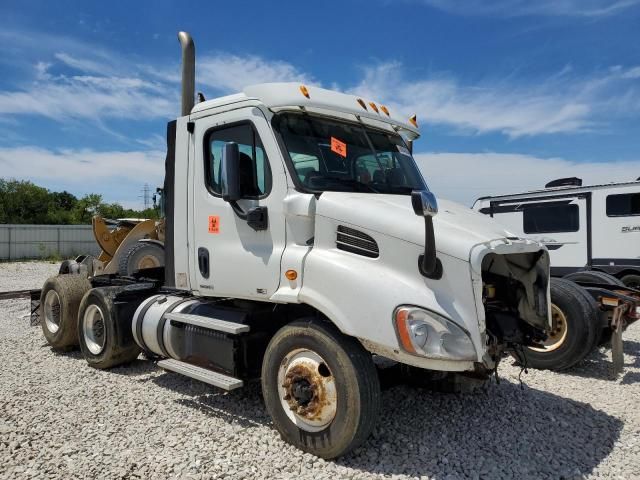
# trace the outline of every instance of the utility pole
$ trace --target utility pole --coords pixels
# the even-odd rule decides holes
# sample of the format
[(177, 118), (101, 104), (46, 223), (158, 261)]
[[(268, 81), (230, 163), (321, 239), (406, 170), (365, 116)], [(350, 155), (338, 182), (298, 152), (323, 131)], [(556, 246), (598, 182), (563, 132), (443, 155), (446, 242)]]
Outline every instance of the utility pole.
[(145, 183), (143, 188), (142, 191), (142, 195), (138, 197), (143, 199), (144, 209), (146, 210), (151, 207), (150, 206), (151, 198), (150, 193), (150, 189), (149, 184)]

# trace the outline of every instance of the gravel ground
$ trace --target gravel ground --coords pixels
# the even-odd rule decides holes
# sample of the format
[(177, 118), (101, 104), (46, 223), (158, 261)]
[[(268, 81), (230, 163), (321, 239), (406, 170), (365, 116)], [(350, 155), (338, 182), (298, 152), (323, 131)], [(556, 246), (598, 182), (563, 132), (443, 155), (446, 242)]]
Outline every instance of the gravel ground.
[(4, 291), (34, 289), (39, 289), (47, 278), (57, 274), (60, 266), (60, 262), (35, 262), (6, 262), (0, 263), (0, 292)]
[[(595, 351), (582, 365), (564, 374), (536, 371), (523, 375), (524, 388), (518, 382), (519, 370), (506, 360), (500, 368), (501, 382), (473, 394), (443, 394), (402, 386), (388, 387), (383, 394), (384, 407), (379, 424), (366, 445), (338, 461), (325, 461), (300, 452), (282, 441), (272, 427), (256, 384), (229, 394), (175, 374), (161, 372), (152, 362), (141, 359), (129, 366), (102, 372), (88, 367), (78, 352), (55, 354), (46, 345), (39, 328), (29, 327), (27, 300), (0, 300), (0, 478), (308, 478), (313, 480), (352, 478), (612, 478), (627, 479), (640, 478), (640, 417), (636, 403), (640, 398), (640, 325), (633, 325), (625, 334), (625, 373), (616, 380), (609, 379), (609, 350)], [(29, 275), (21, 267), (19, 278), (6, 274), (14, 269), (0, 264), (0, 291), (39, 286), (56, 266), (28, 263)]]

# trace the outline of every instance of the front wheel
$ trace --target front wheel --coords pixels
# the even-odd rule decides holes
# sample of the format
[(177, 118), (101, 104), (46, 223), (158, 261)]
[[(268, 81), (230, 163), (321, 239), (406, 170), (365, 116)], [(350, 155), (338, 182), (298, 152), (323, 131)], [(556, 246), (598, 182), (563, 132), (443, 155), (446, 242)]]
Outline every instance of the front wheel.
[(277, 429), (284, 440), (302, 450), (326, 459), (338, 457), (357, 447), (367, 439), (376, 422), (380, 406), (380, 388), (377, 373), (370, 354), (354, 339), (343, 335), (330, 325), (313, 320), (295, 322), (280, 329), (271, 340), (266, 351), (262, 368), (262, 387), (265, 405)]

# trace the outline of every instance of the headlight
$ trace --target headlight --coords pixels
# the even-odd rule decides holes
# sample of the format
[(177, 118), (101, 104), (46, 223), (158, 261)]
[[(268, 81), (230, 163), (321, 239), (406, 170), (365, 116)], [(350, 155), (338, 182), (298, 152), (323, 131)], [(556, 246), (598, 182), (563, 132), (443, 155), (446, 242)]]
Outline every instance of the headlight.
[(411, 306), (402, 306), (395, 309), (394, 316), (396, 330), (400, 344), (409, 353), (435, 359), (460, 360), (475, 360), (477, 356), (471, 339), (466, 331), (448, 319), (434, 312)]

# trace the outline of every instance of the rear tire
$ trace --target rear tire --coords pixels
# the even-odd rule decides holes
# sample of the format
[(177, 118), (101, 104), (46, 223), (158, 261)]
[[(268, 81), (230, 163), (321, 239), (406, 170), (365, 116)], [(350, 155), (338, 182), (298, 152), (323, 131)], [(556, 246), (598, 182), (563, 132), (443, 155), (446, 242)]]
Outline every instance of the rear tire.
[(43, 333), (49, 345), (54, 349), (65, 350), (78, 345), (77, 328), (77, 316), (80, 302), (85, 293), (91, 288), (91, 284), (85, 276), (69, 274), (48, 278), (41, 291), (40, 304), (40, 316)]
[(326, 459), (338, 457), (357, 447), (367, 439), (377, 420), (381, 401), (380, 387), (376, 370), (370, 354), (354, 339), (343, 335), (332, 326), (315, 320), (300, 320), (286, 326), (279, 330), (270, 341), (263, 360), (262, 371), (262, 387), (265, 405), (277, 429), (284, 440), (302, 450)]
[(90, 366), (100, 369), (104, 369), (131, 362), (137, 358), (140, 353), (140, 349), (132, 339), (122, 340), (123, 335), (118, 335), (118, 328), (113, 313), (113, 301), (117, 294), (123, 291), (125, 287), (109, 287), (95, 288), (88, 291), (82, 300), (78, 314), (78, 322), (79, 344), (84, 357)]
[(161, 267), (165, 265), (165, 256), (164, 247), (156, 243), (148, 242), (135, 242), (129, 249), (119, 260), (119, 274), (123, 276), (129, 276), (138, 271), (147, 268)]
[(640, 289), (640, 275), (636, 274), (629, 274), (627, 275), (626, 275), (621, 278), (621, 282), (627, 287), (635, 289)]
[(603, 272), (591, 270), (586, 270), (584, 271), (575, 272), (562, 277), (565, 279), (574, 282), (595, 283), (614, 286), (624, 287), (625, 285), (622, 281), (611, 275)]
[(582, 360), (595, 346), (600, 336), (599, 311), (596, 303), (593, 299), (583, 288), (569, 280), (560, 278), (552, 278), (550, 287), (551, 291), (552, 314), (556, 317), (558, 329), (545, 343), (545, 348), (541, 349), (529, 347), (525, 350), (527, 366), (539, 369), (562, 370), (570, 368)]

